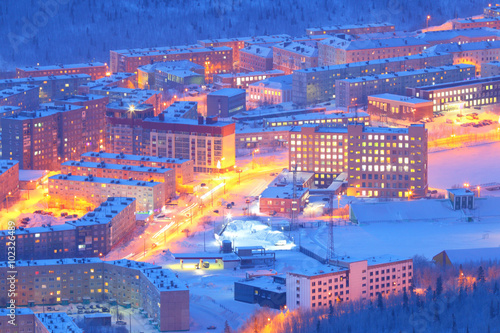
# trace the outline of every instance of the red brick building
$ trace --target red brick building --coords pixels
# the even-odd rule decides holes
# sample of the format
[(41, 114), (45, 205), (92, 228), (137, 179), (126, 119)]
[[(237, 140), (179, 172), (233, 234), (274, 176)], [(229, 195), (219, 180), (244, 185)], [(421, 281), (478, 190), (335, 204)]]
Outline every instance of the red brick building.
[(19, 78), (33, 77), (50, 76), (66, 75), (75, 74), (85, 74), (90, 75), (92, 80), (96, 80), (106, 76), (107, 70), (108, 72), (107, 65), (104, 63), (95, 62), (97, 63), (66, 64), (57, 65), (49, 66), (34, 66), (20, 67), (16, 68), (16, 77)]

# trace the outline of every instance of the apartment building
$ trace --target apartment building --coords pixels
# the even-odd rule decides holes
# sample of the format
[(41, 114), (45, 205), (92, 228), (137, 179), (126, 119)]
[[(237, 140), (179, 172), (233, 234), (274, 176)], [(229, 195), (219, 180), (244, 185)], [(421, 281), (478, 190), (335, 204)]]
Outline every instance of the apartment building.
[(492, 61), (490, 62), (481, 64), (481, 78), (496, 76), (500, 75), (500, 61)]
[(90, 75), (84, 74), (72, 74), (70, 75), (49, 76), (6, 79), (0, 80), (0, 90), (8, 89), (18, 85), (33, 85), (39, 87), (39, 94), (40, 102), (43, 103), (50, 102), (56, 99), (59, 99), (76, 94), (78, 91), (78, 87), (90, 81)]
[(125, 179), (117, 179), (91, 176), (65, 175), (61, 175), (50, 176), (48, 182), (49, 196), (50, 194), (49, 206), (61, 208), (68, 207), (95, 207), (106, 201), (108, 197), (114, 197), (119, 196), (136, 198), (136, 211), (150, 211), (159, 212), (165, 203), (165, 196), (163, 183), (151, 181), (141, 181)]
[(188, 159), (180, 159), (157, 156), (146, 155), (146, 156), (126, 154), (122, 152), (118, 153), (102, 152), (89, 152), (81, 155), (81, 159), (86, 162), (94, 162), (99, 163), (104, 162), (107, 164), (116, 164), (124, 166), (139, 166), (143, 165), (147, 168), (158, 168), (173, 169), (175, 172), (176, 184), (181, 185), (189, 183), (193, 181), (194, 174), (193, 173), (193, 162)]
[(30, 308), (17, 308), (12, 311), (14, 311), (16, 326), (15, 326), (8, 322), (11, 321), (11, 314), (10, 309), (1, 308), (0, 311), (0, 328), (3, 333), (17, 333), (21, 332), (26, 333), (85, 333), (82, 329), (78, 327), (70, 316), (63, 312), (41, 313), (34, 313)]
[(176, 101), (168, 107), (161, 112), (166, 117), (194, 119), (198, 119), (198, 103), (193, 101)]
[(399, 57), (337, 65), (309, 68), (294, 71), (292, 82), (292, 101), (300, 105), (308, 105), (327, 101), (335, 98), (335, 89), (337, 80), (369, 75), (373, 75), (386, 74), (390, 72), (397, 72), (415, 69), (422, 69), (428, 67), (436, 67), (453, 64), (453, 55), (444, 53), (438, 53), (430, 53), (416, 54), (411, 56)]
[(127, 72), (136, 73), (138, 67), (156, 62), (175, 61), (188, 60), (204, 67), (205, 69), (206, 80), (210, 82), (213, 74), (228, 73), (232, 71), (233, 67), (233, 50), (229, 47), (224, 46), (220, 47), (211, 47), (205, 48), (200, 45), (187, 45), (189, 46), (149, 48), (144, 49), (114, 50), (110, 51), (111, 72)]
[(252, 39), (250, 40), (245, 41), (245, 47), (254, 46), (258, 46), (271, 47), (276, 44), (288, 41), (290, 41), (293, 39), (290, 35), (284, 34), (279, 34), (275, 35), (271, 35), (252, 37)]
[[(17, 299), (17, 306), (53, 305), (73, 303), (81, 303), (85, 299), (93, 302), (108, 301), (115, 301), (121, 305), (131, 305), (135, 308), (142, 308), (155, 323), (156, 328), (160, 331), (170, 331), (189, 330), (189, 290), (186, 284), (177, 278), (174, 272), (152, 264), (127, 260), (103, 261), (98, 258), (74, 258), (70, 259), (18, 261), (16, 265), (18, 280), (17, 288), (19, 292)], [(0, 277), (5, 284), (9, 269), (6, 261), (0, 267)], [(0, 299), (6, 305), (8, 289), (2, 288)]]
[(197, 43), (206, 48), (211, 47), (229, 47), (232, 49), (233, 59), (234, 63), (238, 63), (240, 60), (240, 50), (245, 47), (245, 41), (248, 41), (252, 39), (251, 37), (237, 37), (235, 38), (228, 38), (212, 39), (198, 40)]
[(284, 71), (278, 70), (271, 70), (267, 71), (256, 71), (254, 72), (240, 73), (222, 74), (214, 75), (213, 81), (215, 89), (233, 88), (244, 89), (248, 89), (249, 85), (256, 82), (269, 78), (282, 76), (285, 74)]
[(496, 17), (492, 17), (474, 18), (471, 17), (467, 18), (452, 20), (452, 29), (462, 29), (479, 28), (484, 27), (497, 29), (500, 28), (500, 19)]
[(307, 43), (303, 42), (285, 42), (274, 45), (272, 48), (273, 50), (273, 69), (277, 70), (281, 70), (285, 72), (285, 76), (291, 74), (295, 70), (319, 66), (318, 65), (318, 48)]
[(415, 97), (424, 99), (431, 103), (433, 112), (452, 111), (467, 108), (496, 104), (500, 102), (500, 76), (494, 76), (490, 77), (473, 79), (467, 81), (433, 85), (426, 86), (408, 89), (408, 93)]
[(370, 115), (365, 112), (359, 111), (357, 112), (343, 112), (321, 113), (315, 113), (281, 117), (266, 120), (266, 125), (270, 127), (291, 126), (316, 125), (323, 127), (347, 127), (348, 124), (353, 123), (359, 123), (368, 126), (370, 125)]
[(235, 147), (240, 149), (245, 148), (265, 148), (263, 147), (271, 148), (286, 147), (289, 141), (289, 133), (293, 126), (280, 126), (274, 127), (254, 128), (245, 126), (237, 128), (235, 135)]
[(500, 31), (494, 28), (484, 27), (479, 28), (473, 28), (457, 30), (450, 30), (430, 31), (420, 34), (417, 38), (425, 41), (432, 45), (454, 43), (461, 45), (468, 43), (480, 42), (485, 41), (495, 41), (500, 39)]
[(160, 91), (164, 91), (170, 89), (179, 89), (184, 90), (184, 86), (192, 84), (202, 85), (205, 81), (205, 68), (202, 66), (190, 61), (183, 60), (184, 61), (159, 62), (142, 66), (138, 68), (138, 87), (141, 89), (152, 89)]
[[(15, 160), (7, 160), (3, 159), (5, 160), (0, 160), (0, 201), (3, 208), (5, 204), (9, 206), (13, 204), (13, 200), (17, 195), (19, 187), (19, 162)], [(11, 201), (10, 203), (6, 202), (10, 199)]]
[(90, 89), (97, 87), (102, 87), (106, 86), (108, 87), (115, 86), (123, 88), (128, 88), (130, 89), (137, 88), (137, 80), (138, 82), (137, 74), (133, 73), (119, 72), (121, 73), (113, 73), (103, 78), (92, 81), (86, 82), (78, 87), (78, 94), (90, 94)]
[(368, 102), (368, 96), (377, 94), (386, 93), (401, 95), (405, 94), (407, 88), (413, 88), (427, 85), (454, 82), (467, 80), (475, 77), (475, 68), (473, 65), (459, 64), (461, 65), (445, 66), (415, 70), (411, 70), (389, 74), (366, 76), (350, 79), (337, 80), (336, 87), (336, 105), (344, 107), (366, 105)]
[(39, 87), (34, 85), (30, 85), (22, 84), (23, 85), (14, 86), (11, 88), (5, 89), (0, 91), (0, 106), (13, 106), (18, 107), (22, 110), (36, 110), (39, 106), (40, 102), (39, 95)]
[(266, 79), (250, 84), (247, 95), (248, 104), (255, 107), (263, 105), (278, 104), (292, 101), (292, 75), (283, 75), (285, 76), (274, 77)]
[(286, 279), (286, 302), (288, 309), (293, 310), (299, 309), (314, 311), (327, 311), (330, 306), (335, 306), (336, 302), (355, 301), (367, 301), (381, 294), (383, 297), (407, 292), (413, 284), (413, 259), (399, 258), (395, 256), (386, 255), (364, 259), (358, 259), (347, 257), (337, 257), (330, 265), (314, 269), (305, 269), (298, 271), (288, 272)]
[[(30, 260), (93, 257), (101, 257), (107, 255), (115, 245), (119, 243), (126, 236), (133, 231), (136, 225), (136, 198), (108, 197), (97, 208), (78, 219), (70, 220), (61, 225), (44, 224), (40, 227), (26, 228), (21, 227), (16, 230), (16, 260)], [(9, 234), (7, 230), (2, 230), (0, 234), (0, 240), (5, 248), (0, 255), (0, 260), (8, 261), (7, 241)], [(73, 198), (76, 203), (79, 198)]]
[(381, 94), (368, 96), (368, 104), (367, 111), (371, 116), (376, 117), (378, 116), (380, 120), (385, 121), (389, 118), (408, 120), (414, 122), (427, 118), (431, 119), (433, 116), (433, 105), (432, 101), (420, 98), (384, 93), (386, 94)]
[(117, 164), (109, 164), (105, 162), (67, 161), (61, 164), (61, 173), (82, 176), (91, 176), (102, 178), (125, 179), (150, 182), (151, 181), (163, 183), (163, 191), (165, 194), (166, 203), (175, 196), (176, 187), (175, 178), (175, 170), (163, 167), (158, 167), (154, 168), (142, 166), (129, 166)]
[(294, 196), (293, 184), (288, 184), (283, 186), (269, 186), (263, 191), (259, 197), (259, 212), (272, 215), (277, 214), (283, 214), (288, 215), (294, 212), (297, 214), (301, 212), (307, 204), (307, 200), (309, 197), (309, 188), (305, 188), (296, 184), (295, 197)]
[(500, 5), (496, 4), (495, 5), (489, 4), (489, 6), (484, 8), (483, 11), (483, 13), (486, 18), (490, 18), (499, 17), (500, 15)]
[(320, 187), (328, 187), (337, 176), (344, 172), (348, 173), (348, 185), (347, 194), (355, 196), (404, 198), (409, 196), (414, 197), (424, 197), (427, 192), (427, 131), (424, 125), (412, 125), (407, 128), (383, 128), (369, 127), (359, 124), (353, 124), (343, 128), (327, 128), (314, 125), (308, 125), (293, 129), (290, 133), (289, 168), (293, 170), (311, 172), (315, 172), (315, 186)]
[(348, 34), (355, 35), (360, 34), (364, 34), (384, 32), (391, 32), (395, 31), (395, 25), (388, 23), (371, 23), (367, 24), (359, 24), (339, 25), (319, 27), (309, 28), (306, 29), (306, 35), (315, 35)]
[(253, 72), (256, 71), (268, 71), (273, 69), (273, 52), (272, 48), (265, 47), (256, 45), (251, 45), (253, 46), (248, 46), (240, 50), (240, 70), (243, 71)]
[(87, 95), (75, 95), (59, 100), (54, 101), (54, 105), (73, 105), (82, 108), (81, 119), (82, 138), (84, 147), (84, 151), (98, 151), (104, 147), (105, 137), (105, 120), (106, 108), (109, 101), (108, 96), (102, 96), (89, 94)]
[(90, 75), (92, 80), (96, 80), (105, 77), (107, 74), (107, 65), (104, 63), (97, 62), (95, 63), (67, 64), (54, 65), (48, 66), (32, 66), (20, 67), (16, 68), (16, 77), (19, 78), (33, 77), (50, 76), (66, 75), (75, 74), (85, 74)]
[(493, 61), (498, 61), (500, 56), (500, 40), (491, 41), (475, 42), (463, 44), (453, 43), (436, 45), (432, 47), (428, 48), (428, 52), (443, 52), (453, 54), (453, 64), (471, 64), (476, 66), (476, 75), (480, 75), (481, 66), (483, 63), (487, 63)]
[[(318, 42), (318, 60), (319, 66), (325, 66), (343, 64), (388, 58), (409, 56), (421, 53), (425, 49), (430, 46), (427, 42), (413, 37), (403, 38), (364, 39), (355, 39), (348, 36), (343, 36), (346, 38), (335, 37)], [(307, 66), (311, 68), (316, 66)]]

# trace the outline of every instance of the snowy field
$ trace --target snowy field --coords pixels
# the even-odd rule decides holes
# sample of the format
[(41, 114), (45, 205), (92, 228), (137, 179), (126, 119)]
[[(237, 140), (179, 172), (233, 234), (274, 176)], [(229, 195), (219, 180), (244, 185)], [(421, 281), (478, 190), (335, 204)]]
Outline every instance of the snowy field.
[[(445, 189), (450, 188), (454, 185), (460, 185), (467, 182), (472, 185), (477, 185), (494, 182), (500, 182), (500, 143), (485, 144), (477, 146), (460, 148), (437, 152), (429, 153), (429, 187)], [(500, 191), (492, 192), (482, 191), (481, 196), (491, 195), (496, 196), (500, 196)]]

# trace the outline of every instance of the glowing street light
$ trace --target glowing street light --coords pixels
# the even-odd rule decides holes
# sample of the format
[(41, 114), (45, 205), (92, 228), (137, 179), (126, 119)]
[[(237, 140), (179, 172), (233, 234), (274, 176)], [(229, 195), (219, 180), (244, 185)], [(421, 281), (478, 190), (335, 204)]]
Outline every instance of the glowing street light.
[(408, 192), (408, 200), (409, 202), (413, 193), (411, 190), (409, 191)]
[(427, 29), (429, 26), (429, 21), (431, 18), (431, 16), (429, 15), (427, 15), (426, 19), (426, 23)]
[(339, 204), (341, 196), (341, 194), (339, 194), (337, 195), (338, 203), (338, 210), (340, 208)]
[(477, 189), (478, 193), (478, 197), (480, 197), (480, 187), (478, 184)]
[(469, 188), (470, 186), (470, 184), (469, 183), (465, 183), (462, 185), (466, 188)]

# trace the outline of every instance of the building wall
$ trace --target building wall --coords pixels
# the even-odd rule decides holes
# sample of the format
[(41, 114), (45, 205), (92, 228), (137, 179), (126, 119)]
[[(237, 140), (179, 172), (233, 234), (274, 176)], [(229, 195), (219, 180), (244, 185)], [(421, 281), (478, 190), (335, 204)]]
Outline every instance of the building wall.
[(244, 90), (241, 90), (241, 93), (233, 96), (211, 95), (212, 94), (207, 95), (207, 116), (216, 116), (224, 118), (228, 118), (235, 113), (238, 112), (246, 111), (246, 94)]
[(19, 186), (19, 162), (15, 160), (0, 160), (0, 202), (2, 202), (2, 208), (7, 200), (7, 196), (9, 196), (9, 206), (13, 204), (13, 199), (17, 194)]
[(273, 69), (273, 60), (272, 56), (268, 57), (262, 56), (251, 52), (247, 52), (244, 50), (240, 50), (240, 71), (250, 71), (248, 72), (256, 71), (268, 71)]
[[(273, 69), (281, 70), (285, 72), (285, 75), (290, 75), (293, 71), (306, 68), (316, 67), (319, 65), (318, 60), (318, 54), (310, 56), (303, 53), (299, 51), (295, 51), (275, 46), (273, 48)], [(309, 48), (311, 46), (306, 46)]]
[(40, 101), (39, 96), (39, 87), (34, 85), (23, 85), (19, 86), (15, 86), (7, 90), (0, 91), (0, 106), (13, 106), (20, 107), (21, 110), (34, 110), (38, 109)]
[(71, 67), (67, 68), (63, 67), (56, 69), (38, 68), (34, 67), (30, 68), (16, 68), (16, 78), (36, 77), (65, 75), (76, 74), (85, 74), (90, 75), (92, 80), (96, 80), (106, 76), (107, 70), (107, 65), (87, 65), (89, 66), (75, 67)]
[(293, 199), (290, 192), (290, 197), (284, 198), (274, 198), (259, 196), (259, 212), (266, 214), (274, 213), (283, 214), (291, 214), (293, 209), (298, 213), (302, 211), (306, 204), (306, 201), (309, 197), (309, 189), (304, 189), (303, 191), (297, 190), (297, 199)]
[(391, 118), (407, 120), (415, 122), (425, 118), (433, 119), (433, 107), (432, 103), (423, 103), (415, 104), (402, 101), (380, 98), (368, 96), (368, 103), (367, 112), (371, 115), (380, 117), (380, 119), (385, 118)]

